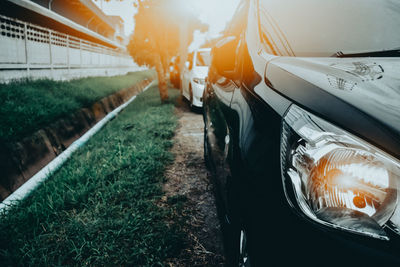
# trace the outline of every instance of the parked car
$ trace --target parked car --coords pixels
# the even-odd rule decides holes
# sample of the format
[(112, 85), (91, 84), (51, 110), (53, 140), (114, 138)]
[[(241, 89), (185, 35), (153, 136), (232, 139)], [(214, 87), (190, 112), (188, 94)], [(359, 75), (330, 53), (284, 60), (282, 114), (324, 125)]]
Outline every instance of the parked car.
[(399, 266), (400, 260), (400, 61), (400, 34), (400, 2), (387, 0), (303, 0), (299, 1), (279, 0), (252, 0), (241, 2), (223, 37), (211, 51), (212, 58), (203, 98), (205, 159), (212, 173), (216, 184), (220, 215), (222, 219), (229, 266), (332, 266), (368, 266), (391, 263), (386, 266)]
[(189, 59), (186, 63), (181, 75), (182, 89), (182, 94), (190, 103), (191, 107), (202, 107), (202, 98), (204, 89), (205, 81), (205, 77), (207, 76), (208, 68), (210, 61), (210, 48), (202, 48), (197, 50), (193, 53), (189, 55)]
[(178, 55), (171, 60), (169, 67), (169, 70), (170, 80), (173, 86), (178, 89), (180, 88), (180, 75), (179, 64), (180, 58)]

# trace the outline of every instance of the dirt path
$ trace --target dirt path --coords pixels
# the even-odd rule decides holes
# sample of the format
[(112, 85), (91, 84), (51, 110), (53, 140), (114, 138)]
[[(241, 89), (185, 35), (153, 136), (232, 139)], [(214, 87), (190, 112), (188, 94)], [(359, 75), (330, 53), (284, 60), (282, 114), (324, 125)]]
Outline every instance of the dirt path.
[(180, 196), (186, 199), (183, 203), (183, 207), (182, 214), (187, 217), (187, 222), (183, 228), (188, 240), (179, 256), (168, 261), (169, 266), (222, 266), (224, 261), (222, 243), (222, 237), (218, 218), (215, 203), (212, 184), (210, 180), (210, 175), (205, 166), (203, 155), (203, 121), (201, 113), (195, 113), (190, 111), (187, 102), (183, 102), (180, 108), (176, 108), (179, 118), (179, 125), (174, 138), (174, 144), (172, 151), (175, 155), (175, 160), (173, 164), (167, 168), (166, 173), (167, 181), (163, 187), (167, 197)]

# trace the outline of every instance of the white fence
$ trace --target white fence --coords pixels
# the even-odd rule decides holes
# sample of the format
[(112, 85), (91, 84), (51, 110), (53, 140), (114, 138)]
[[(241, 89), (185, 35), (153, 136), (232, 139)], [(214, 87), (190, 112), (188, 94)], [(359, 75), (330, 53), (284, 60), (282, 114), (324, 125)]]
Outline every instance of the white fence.
[(95, 75), (98, 71), (92, 70), (103, 70), (97, 75), (101, 75), (105, 70), (105, 75), (112, 75), (118, 69), (127, 69), (131, 71), (138, 68), (129, 55), (122, 51), (114, 49), (49, 29), (14, 19), (0, 15), (0, 80), (6, 81), (12, 79), (26, 77), (48, 77), (58, 79), (64, 79)]

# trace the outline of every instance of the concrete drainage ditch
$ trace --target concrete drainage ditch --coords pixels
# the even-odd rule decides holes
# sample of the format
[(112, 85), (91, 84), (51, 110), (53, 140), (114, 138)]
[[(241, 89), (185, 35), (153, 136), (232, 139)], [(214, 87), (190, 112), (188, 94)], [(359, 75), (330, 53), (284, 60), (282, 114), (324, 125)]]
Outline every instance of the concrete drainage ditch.
[(0, 168), (1, 172), (0, 185), (0, 201), (2, 201), (39, 171), (51, 161), (59, 155), (75, 141), (84, 134), (94, 125), (107, 115), (110, 112), (141, 91), (153, 81), (154, 77), (143, 80), (131, 87), (104, 98), (97, 102), (88, 108), (83, 108), (66, 118), (61, 119), (27, 137), (20, 141), (13, 144), (4, 144), (0, 143)]

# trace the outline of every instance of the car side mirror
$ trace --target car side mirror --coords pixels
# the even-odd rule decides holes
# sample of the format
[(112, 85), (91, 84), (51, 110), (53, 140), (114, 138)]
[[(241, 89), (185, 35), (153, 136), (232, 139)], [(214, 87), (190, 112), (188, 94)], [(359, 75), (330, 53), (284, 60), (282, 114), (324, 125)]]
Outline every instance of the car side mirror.
[(238, 44), (238, 39), (234, 36), (228, 36), (219, 41), (215, 46), (212, 51), (212, 61), (213, 61), (212, 65), (215, 66), (218, 73), (223, 76), (230, 79), (234, 79), (235, 76), (236, 52)]

